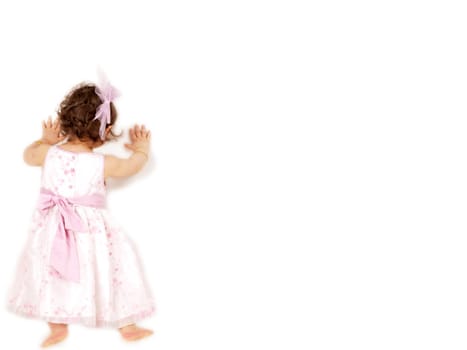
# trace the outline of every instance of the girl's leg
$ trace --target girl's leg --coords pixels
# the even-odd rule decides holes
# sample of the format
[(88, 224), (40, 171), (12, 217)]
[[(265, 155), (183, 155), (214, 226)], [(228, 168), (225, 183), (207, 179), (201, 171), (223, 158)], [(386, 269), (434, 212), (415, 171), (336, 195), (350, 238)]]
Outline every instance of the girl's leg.
[(68, 328), (67, 324), (48, 323), (50, 328), (50, 335), (46, 338), (42, 344), (42, 347), (47, 347), (58, 343), (62, 341), (67, 337), (68, 333)]
[(149, 336), (153, 334), (153, 331), (139, 327), (134, 324), (119, 328), (119, 331), (122, 336), (125, 340), (132, 341), (138, 340)]

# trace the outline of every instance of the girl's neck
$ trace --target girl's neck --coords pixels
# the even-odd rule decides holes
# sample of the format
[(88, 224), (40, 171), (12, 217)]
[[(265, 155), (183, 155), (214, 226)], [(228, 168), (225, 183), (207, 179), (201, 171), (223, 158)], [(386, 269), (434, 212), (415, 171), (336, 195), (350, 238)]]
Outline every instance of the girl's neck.
[(59, 146), (62, 148), (66, 150), (77, 152), (92, 152), (95, 146), (88, 142), (86, 142), (78, 140), (67, 140), (66, 142)]

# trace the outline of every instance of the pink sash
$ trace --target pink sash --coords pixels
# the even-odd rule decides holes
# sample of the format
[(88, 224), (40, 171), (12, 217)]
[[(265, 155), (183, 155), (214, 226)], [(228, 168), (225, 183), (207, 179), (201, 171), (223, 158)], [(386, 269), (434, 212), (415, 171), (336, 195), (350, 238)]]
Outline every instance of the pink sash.
[(57, 206), (58, 209), (57, 214), (59, 215), (57, 232), (53, 241), (50, 259), (50, 264), (64, 279), (75, 282), (80, 282), (80, 273), (79, 260), (77, 251), (75, 233), (78, 232), (87, 232), (88, 228), (83, 223), (80, 217), (74, 210), (74, 205), (102, 208), (105, 206), (105, 197), (101, 195), (94, 195), (75, 198), (69, 198), (60, 196), (42, 187), (37, 208), (44, 214), (52, 207)]

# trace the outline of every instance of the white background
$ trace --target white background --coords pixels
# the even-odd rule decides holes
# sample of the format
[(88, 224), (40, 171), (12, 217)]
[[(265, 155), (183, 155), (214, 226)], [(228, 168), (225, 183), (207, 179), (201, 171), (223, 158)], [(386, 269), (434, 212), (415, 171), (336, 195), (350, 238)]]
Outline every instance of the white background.
[[(467, 87), (466, 12), (462, 1), (242, 1), (82, 1), (71, 4), (61, 1), (2, 2), (0, 6), (1, 222), (1, 289), (5, 296), (22, 246), (39, 187), (40, 171), (22, 163), (22, 148), (40, 136), (40, 121), (53, 113), (68, 89), (84, 80), (96, 80), (96, 66), (101, 66), (123, 95), (118, 102), (120, 130), (144, 122), (153, 130), (152, 160), (144, 172), (128, 182), (110, 184), (109, 205), (138, 247), (157, 301), (157, 315), (141, 324), (155, 330), (155, 336), (137, 344), (123, 344), (115, 331), (72, 327), (70, 338), (57, 349), (96, 348), (179, 349), (465, 349), (467, 345), (467, 241), (466, 237), (467, 169), (465, 164)], [(44, 322), (21, 318), (1, 310), (2, 342), (10, 349), (35, 348), (48, 331)], [(106, 150), (125, 156), (121, 141)]]

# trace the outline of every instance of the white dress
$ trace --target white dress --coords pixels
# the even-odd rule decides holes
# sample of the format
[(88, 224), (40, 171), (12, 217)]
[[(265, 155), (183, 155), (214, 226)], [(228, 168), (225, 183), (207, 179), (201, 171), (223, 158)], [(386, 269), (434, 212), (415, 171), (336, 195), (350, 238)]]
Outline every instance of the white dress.
[[(74, 203), (70, 206), (81, 221), (82, 226), (81, 231), (66, 231), (74, 242), (80, 278), (76, 281), (69, 280), (51, 265), (52, 249), (62, 217), (60, 213), (60, 205), (51, 205), (47, 208), (38, 206), (34, 213), (27, 243), (19, 263), (16, 278), (9, 294), (8, 309), (18, 314), (36, 318), (55, 323), (77, 323), (95, 327), (121, 327), (138, 321), (151, 315), (155, 310), (153, 298), (145, 281), (139, 259), (134, 248), (122, 230), (114, 221), (105, 208), (82, 205)], [(91, 196), (98, 196), (105, 198), (106, 189), (103, 175), (104, 165), (104, 156), (96, 153), (78, 153), (66, 151), (57, 146), (52, 146), (49, 150), (43, 167), (41, 185), (42, 189), (62, 200)]]

